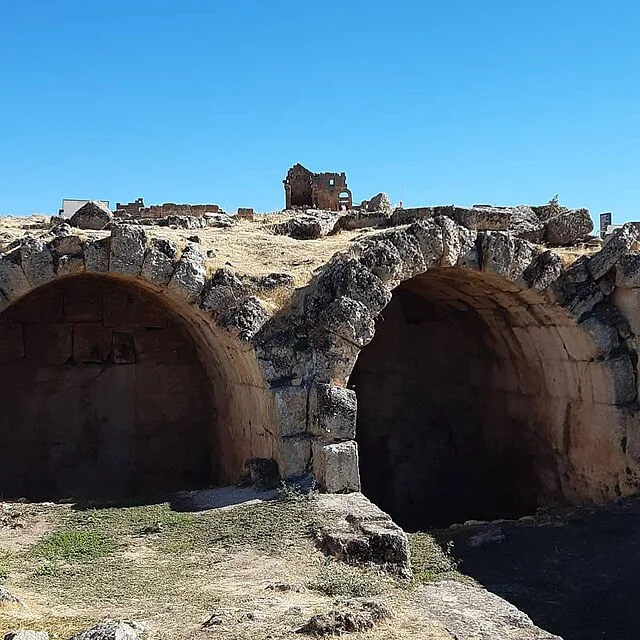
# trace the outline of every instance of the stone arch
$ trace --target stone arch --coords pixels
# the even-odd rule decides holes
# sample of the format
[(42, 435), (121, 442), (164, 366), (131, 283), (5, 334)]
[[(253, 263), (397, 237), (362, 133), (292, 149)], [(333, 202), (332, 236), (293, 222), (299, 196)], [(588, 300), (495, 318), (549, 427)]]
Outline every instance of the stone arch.
[[(267, 316), (258, 299), (248, 296), (237, 297), (233, 290), (233, 277), (220, 271), (211, 276), (207, 274), (204, 256), (190, 244), (181, 253), (172, 242), (148, 238), (143, 226), (116, 225), (110, 233), (77, 234), (64, 224), (53, 230), (50, 237), (24, 239), (19, 246), (0, 256), (0, 318), (10, 318), (15, 309), (30, 308), (36, 312), (48, 293), (74, 289), (79, 284), (86, 292), (107, 291), (145, 300), (153, 310), (160, 311), (177, 330), (176, 335), (157, 338), (147, 348), (163, 351), (163, 339), (176, 339), (175, 358), (183, 357), (193, 347), (195, 362), (201, 373), (194, 384), (200, 385), (201, 393), (193, 395), (194, 400), (205, 394), (211, 400), (200, 407), (207, 415), (198, 417), (207, 423), (206, 441), (208, 458), (213, 471), (207, 484), (226, 484), (238, 481), (250, 469), (252, 460), (270, 460), (281, 466), (281, 446), (272, 395), (267, 387), (250, 340)], [(5, 332), (4, 353), (8, 352), (10, 335)], [(107, 357), (112, 363), (115, 346)], [(67, 364), (79, 365), (72, 357)], [(204, 476), (200, 474), (195, 484), (201, 483)], [(62, 318), (62, 322), (74, 322), (70, 318)], [(188, 384), (182, 389), (188, 395)], [(133, 330), (141, 327), (134, 322)], [(36, 326), (29, 331), (37, 334)]]
[[(311, 441), (313, 470), (320, 485), (331, 491), (360, 489), (356, 424), (356, 392), (349, 388), (350, 377), (360, 354), (376, 348), (376, 333), (384, 331), (386, 312), (394, 312), (395, 299), (410, 297), (409, 306), (438, 308), (442, 314), (465, 314), (481, 334), (495, 365), (479, 369), (482, 384), (491, 379), (489, 399), (503, 392), (506, 408), (495, 406), (497, 412), (506, 413), (499, 423), (525, 422), (529, 407), (536, 407), (535, 428), (525, 424), (526, 448), (510, 437), (502, 441), (498, 433), (488, 440), (492, 454), (512, 451), (527, 459), (531, 469), (527, 500), (513, 502), (511, 513), (554, 502), (598, 502), (636, 492), (640, 468), (638, 464), (636, 357), (633, 332), (624, 313), (615, 304), (617, 261), (630, 250), (636, 238), (634, 230), (625, 227), (596, 255), (564, 269), (560, 256), (504, 232), (474, 232), (443, 216), (374, 234), (333, 260), (305, 300), (304, 318), (309, 332), (312, 354), (307, 432)], [(471, 346), (458, 352), (459, 366), (471, 368), (480, 359)], [(468, 517), (496, 516), (495, 509), (480, 509), (486, 513)], [(425, 319), (426, 311), (413, 309), (416, 321)], [(390, 361), (395, 354), (387, 352), (377, 362)], [(482, 425), (490, 436), (490, 420)], [(358, 432), (368, 428), (358, 420)], [(527, 397), (526, 383), (533, 385)], [(515, 468), (517, 456), (509, 458)]]

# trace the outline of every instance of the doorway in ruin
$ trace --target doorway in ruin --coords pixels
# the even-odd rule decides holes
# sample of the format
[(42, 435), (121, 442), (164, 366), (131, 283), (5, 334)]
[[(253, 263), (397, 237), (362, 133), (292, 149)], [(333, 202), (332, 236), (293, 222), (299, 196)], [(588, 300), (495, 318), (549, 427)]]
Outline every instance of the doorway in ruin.
[(229, 479), (220, 443), (219, 415), (226, 410), (217, 400), (211, 370), (190, 326), (172, 307), (165, 297), (147, 291), (133, 282), (91, 276), (77, 276), (48, 284), (32, 292), (0, 314), (0, 436), (0, 494), (5, 498), (25, 498), (33, 500), (91, 497), (124, 498), (169, 491), (206, 487)]
[(357, 431), (363, 492), (409, 531), (473, 520), (514, 518), (533, 513), (539, 505), (560, 497), (563, 470), (558, 462), (558, 441), (571, 417), (572, 403), (566, 400), (580, 395), (573, 380), (567, 379), (562, 359), (567, 353), (560, 347), (556, 361), (544, 361), (535, 343), (553, 337), (543, 305), (527, 305), (519, 296), (519, 287), (496, 276), (455, 269), (437, 269), (408, 280), (394, 290), (391, 302), (378, 317), (374, 340), (362, 350), (348, 384), (358, 395)]

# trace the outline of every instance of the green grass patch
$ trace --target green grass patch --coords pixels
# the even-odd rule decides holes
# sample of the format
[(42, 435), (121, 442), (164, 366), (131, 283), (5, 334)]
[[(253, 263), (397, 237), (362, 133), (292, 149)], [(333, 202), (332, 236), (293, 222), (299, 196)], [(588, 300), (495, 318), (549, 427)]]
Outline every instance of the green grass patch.
[(458, 571), (457, 561), (452, 556), (450, 547), (443, 549), (432, 535), (421, 532), (409, 534), (411, 550), (411, 560), (414, 573), (414, 580), (418, 582), (428, 582), (446, 579), (463, 580), (464, 576)]
[(113, 540), (93, 530), (81, 529), (71, 529), (51, 533), (38, 542), (30, 551), (32, 555), (52, 563), (61, 562), (86, 562), (112, 554), (118, 548)]
[(355, 567), (338, 562), (330, 562), (322, 567), (315, 579), (308, 583), (309, 588), (331, 597), (367, 597), (379, 595), (384, 591), (383, 581), (378, 576), (363, 568)]

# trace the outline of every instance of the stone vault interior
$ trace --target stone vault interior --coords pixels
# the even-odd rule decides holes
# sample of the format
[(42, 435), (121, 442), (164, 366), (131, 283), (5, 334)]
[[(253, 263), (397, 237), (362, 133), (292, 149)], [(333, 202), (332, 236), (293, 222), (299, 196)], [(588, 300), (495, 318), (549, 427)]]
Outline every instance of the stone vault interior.
[[(472, 519), (514, 518), (532, 513), (543, 504), (590, 497), (580, 472), (592, 463), (581, 459), (580, 443), (588, 442), (590, 403), (588, 363), (574, 361), (565, 347), (560, 334), (579, 331), (560, 310), (500, 277), (455, 269), (438, 269), (413, 278), (395, 289), (391, 301), (378, 318), (374, 340), (362, 350), (348, 384), (356, 391), (358, 403), (357, 431), (363, 492), (408, 530), (447, 525)], [(600, 466), (606, 468), (606, 456), (602, 447)]]
[(134, 281), (78, 275), (42, 286), (6, 309), (0, 316), (0, 389), (2, 446), (0, 450), (0, 492), (4, 498), (55, 499), (74, 497), (131, 497), (173, 490), (191, 489), (237, 481), (247, 459), (277, 457), (269, 406), (262, 380), (247, 353), (225, 336), (212, 333), (210, 326), (176, 302), (147, 290)]

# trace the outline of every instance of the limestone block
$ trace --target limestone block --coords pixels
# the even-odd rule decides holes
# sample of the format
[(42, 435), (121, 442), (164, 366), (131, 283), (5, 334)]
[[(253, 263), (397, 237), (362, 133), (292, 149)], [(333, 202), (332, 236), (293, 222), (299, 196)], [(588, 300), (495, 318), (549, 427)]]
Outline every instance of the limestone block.
[(545, 221), (544, 226), (544, 242), (553, 246), (563, 246), (572, 245), (582, 240), (593, 231), (593, 224), (588, 209), (576, 209), (564, 212), (552, 217)]
[(59, 235), (50, 242), (50, 246), (51, 250), (55, 255), (57, 257), (65, 255), (71, 255), (75, 256), (80, 255), (83, 253), (82, 239), (77, 235), (70, 233), (69, 234)]
[(605, 275), (620, 259), (624, 255), (629, 252), (633, 244), (638, 239), (638, 233), (635, 228), (628, 224), (614, 231), (599, 252), (592, 256), (588, 263), (588, 268), (592, 277), (596, 280)]
[(155, 238), (151, 240), (151, 245), (145, 255), (141, 271), (141, 276), (146, 280), (155, 284), (162, 285), (169, 283), (174, 271), (174, 264), (177, 254), (177, 246), (172, 242), (168, 240), (160, 240)]
[(9, 632), (4, 636), (4, 640), (49, 640), (50, 637), (48, 633), (44, 631), (37, 631), (21, 629), (15, 632)]
[(595, 348), (596, 356), (603, 356), (611, 352), (619, 346), (619, 338), (618, 331), (613, 327), (600, 321), (597, 317), (591, 316), (586, 319), (579, 324), (580, 328), (586, 332), (590, 337)]
[(336, 444), (324, 445), (320, 442), (313, 442), (313, 472), (317, 483), (320, 488), (330, 493), (338, 493), (360, 491), (359, 461), (357, 445), (353, 440)]
[(20, 264), (20, 256), (19, 252), (15, 251), (8, 254), (0, 255), (0, 289), (5, 296), (7, 300), (12, 301), (28, 293), (31, 289), (31, 285)]
[(112, 240), (109, 237), (100, 239), (92, 239), (87, 241), (84, 248), (85, 266), (87, 272), (104, 273), (109, 271), (110, 241)]
[(519, 205), (512, 210), (509, 231), (518, 237), (533, 243), (538, 244), (542, 243), (544, 232), (544, 226), (535, 212), (530, 206), (524, 205)]
[(85, 271), (85, 264), (82, 255), (63, 255), (59, 257), (58, 262), (57, 275), (60, 276), (77, 274)]
[(477, 236), (477, 232), (461, 226), (458, 229), (458, 234), (460, 241), (460, 247), (459, 254), (456, 266), (471, 270), (480, 270), (480, 259), (478, 250), (476, 244)]
[(510, 208), (486, 207), (460, 207), (456, 206), (451, 208), (450, 216), (456, 223), (470, 229), (481, 231), (493, 230), (496, 231), (507, 231), (511, 225), (512, 211)]
[(348, 440), (355, 439), (357, 403), (355, 391), (322, 383), (313, 385), (309, 398), (309, 432), (314, 435), (320, 436), (326, 439)]
[(640, 253), (634, 252), (621, 257), (615, 267), (615, 283), (617, 287), (634, 288), (640, 288)]
[(49, 324), (28, 324), (24, 326), (26, 359), (42, 364), (65, 364), (72, 357), (72, 323), (51, 323)]
[(21, 245), (20, 249), (22, 268), (30, 283), (35, 287), (42, 285), (54, 279), (55, 275), (54, 268), (54, 261), (52, 253), (50, 249), (42, 240), (34, 238), (26, 238)]
[(115, 621), (106, 620), (88, 630), (75, 635), (69, 640), (138, 640), (142, 637), (137, 624), (128, 622), (127, 623)]
[(374, 242), (364, 250), (360, 258), (360, 262), (365, 266), (377, 277), (384, 283), (392, 287), (396, 286), (402, 279), (403, 264), (399, 253), (395, 246), (390, 243), (383, 241)]
[(112, 345), (112, 333), (110, 329), (103, 327), (101, 323), (96, 322), (75, 323), (73, 333), (73, 360), (77, 363), (100, 363), (107, 362), (110, 357)]
[(168, 290), (182, 298), (190, 302), (195, 301), (202, 291), (206, 280), (205, 257), (195, 246), (189, 245), (184, 251), (174, 271), (168, 286)]
[(222, 314), (218, 320), (217, 324), (242, 340), (249, 341), (256, 335), (268, 319), (269, 315), (267, 310), (257, 297), (253, 296), (242, 301), (235, 307)]
[(435, 207), (422, 207), (418, 208), (396, 208), (391, 215), (391, 225), (396, 226), (410, 223), (418, 220), (432, 218), (435, 214)]
[(144, 228), (140, 226), (128, 225), (118, 225), (113, 228), (111, 233), (110, 254), (109, 271), (113, 273), (131, 276), (138, 276), (141, 271), (145, 253), (147, 240)]
[(307, 413), (308, 391), (303, 387), (296, 387), (288, 386), (274, 389), (273, 393), (282, 436), (287, 437), (304, 434), (307, 429)]
[(403, 229), (395, 229), (390, 231), (381, 233), (378, 237), (383, 238), (387, 243), (391, 244), (397, 249), (401, 262), (401, 271), (403, 279), (407, 279), (425, 271), (426, 266), (422, 251), (418, 240), (414, 235)]
[(594, 308), (595, 305), (601, 302), (604, 298), (604, 294), (601, 288), (596, 283), (589, 279), (583, 282), (573, 282), (569, 281), (565, 278), (566, 272), (546, 290), (550, 298), (556, 301), (568, 311), (574, 318), (579, 319)]
[(435, 222), (442, 228), (443, 246), (443, 253), (441, 265), (446, 267), (453, 266), (457, 263), (461, 253), (461, 241), (459, 231), (459, 226), (449, 217), (442, 216), (435, 219)]
[(525, 281), (530, 288), (541, 291), (549, 287), (555, 281), (559, 278), (562, 272), (562, 260), (559, 255), (550, 251), (545, 251), (534, 258), (533, 262), (524, 270), (523, 275)]
[(204, 288), (200, 301), (200, 307), (205, 310), (212, 311), (220, 313), (236, 306), (247, 294), (247, 288), (232, 271), (226, 268), (222, 268), (217, 270), (213, 277), (206, 282)]
[(593, 387), (594, 400), (599, 403), (606, 404), (625, 404), (634, 401), (637, 392), (634, 368), (630, 358), (626, 353), (615, 358), (590, 363), (590, 368)]
[(69, 220), (70, 225), (81, 229), (94, 230), (103, 230), (107, 225), (113, 221), (113, 215), (107, 206), (100, 202), (96, 201), (89, 201), (77, 210)]
[(407, 231), (417, 238), (426, 268), (432, 267), (441, 263), (445, 250), (444, 245), (443, 229), (441, 225), (437, 224), (431, 219), (417, 221), (409, 227)]
[(293, 436), (282, 438), (282, 445), (281, 476), (285, 479), (289, 479), (299, 477), (305, 474), (308, 469), (311, 457), (311, 442), (307, 436)]

